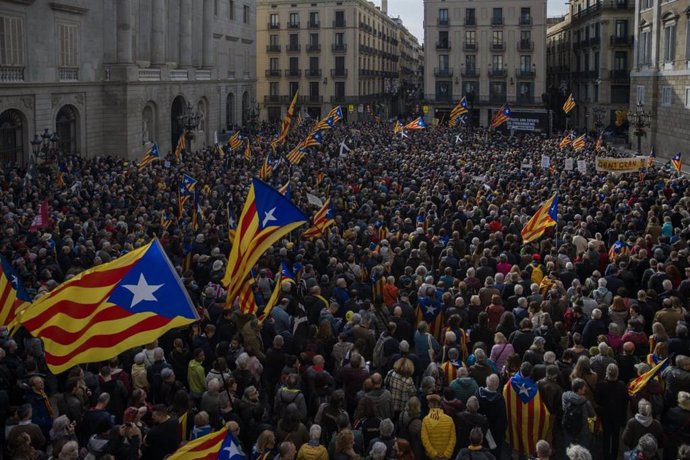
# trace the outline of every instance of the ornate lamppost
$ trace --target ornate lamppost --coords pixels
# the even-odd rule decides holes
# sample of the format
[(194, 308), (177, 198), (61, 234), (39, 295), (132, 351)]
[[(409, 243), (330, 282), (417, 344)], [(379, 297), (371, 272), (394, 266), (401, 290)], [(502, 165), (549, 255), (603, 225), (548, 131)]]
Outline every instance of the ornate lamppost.
[(59, 146), (60, 138), (56, 132), (51, 133), (49, 129), (45, 128), (44, 132), (41, 134), (36, 133), (32, 141), (31, 142), (35, 163), (48, 163), (54, 161), (59, 161), (61, 155), (60, 152), (60, 144)]
[(641, 155), (641, 138), (646, 135), (645, 128), (650, 126), (650, 114), (644, 110), (643, 104), (638, 102), (636, 106), (636, 110), (630, 113), (629, 114), (630, 123), (634, 130), (634, 134), (637, 138), (637, 147), (638, 155)]
[(186, 145), (187, 149), (187, 152), (191, 152), (191, 142), (194, 137), (194, 132), (200, 124), (202, 117), (202, 115), (198, 112), (193, 111), (191, 104), (188, 104), (184, 114), (178, 116), (178, 120), (184, 127), (187, 141)]

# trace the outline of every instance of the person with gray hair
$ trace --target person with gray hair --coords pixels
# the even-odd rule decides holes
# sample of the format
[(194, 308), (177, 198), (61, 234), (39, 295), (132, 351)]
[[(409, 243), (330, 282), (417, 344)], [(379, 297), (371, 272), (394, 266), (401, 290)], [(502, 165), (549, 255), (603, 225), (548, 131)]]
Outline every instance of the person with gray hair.
[[(661, 458), (659, 455), (659, 444), (656, 437), (649, 433), (642, 436), (634, 448), (624, 454), (624, 460), (635, 460), (639, 459), (650, 460), (657, 460)], [(667, 457), (675, 459), (677, 457)]]
[(457, 399), (461, 400), (465, 403), (467, 402), (468, 398), (476, 393), (479, 387), (477, 381), (470, 376), (465, 366), (458, 369), (456, 378), (449, 384), (455, 393)]
[(390, 418), (385, 418), (380, 421), (378, 426), (379, 436), (372, 438), (367, 447), (367, 451), (371, 451), (374, 446), (378, 443), (382, 443), (386, 448), (387, 452), (392, 453), (394, 445), (396, 440), (395, 435), (395, 426)]
[(566, 449), (566, 455), (569, 460), (592, 460), (592, 456), (589, 450), (581, 445), (575, 444), (570, 444)]
[(486, 386), (479, 388), (476, 394), (476, 398), (479, 404), (479, 411), (486, 416), (488, 423), (488, 427), (493, 437), (497, 447), (490, 452), (498, 458), (505, 442), (505, 435), (508, 424), (506, 411), (505, 400), (500, 389), (500, 377), (496, 374), (491, 374), (486, 379)]
[(369, 454), (367, 459), (374, 460), (385, 460), (388, 449), (386, 445), (382, 442), (376, 441), (378, 442), (373, 443), (369, 450)]
[[(652, 406), (650, 402), (645, 399), (641, 399), (638, 403), (638, 411), (633, 417), (628, 420), (622, 435), (623, 444), (629, 449), (633, 449), (638, 443), (641, 437), (647, 434), (652, 434), (657, 440), (661, 441), (665, 437), (661, 423), (657, 420), (653, 418), (652, 411)], [(660, 441), (659, 448), (664, 447)]]
[(482, 413), (479, 413), (480, 405), (478, 398), (476, 396), (472, 396), (467, 401), (465, 411), (457, 415), (457, 446), (466, 446), (470, 444), (470, 432), (473, 427), (478, 427), (482, 429), (482, 432), (486, 432), (489, 427), (489, 421), (486, 415)]
[(677, 396), (678, 392), (683, 391), (690, 392), (690, 357), (683, 355), (676, 355), (675, 360), (675, 366), (668, 366), (662, 373), (662, 378), (665, 384), (664, 402), (667, 408), (675, 407), (677, 403)]
[(610, 364), (616, 364), (611, 347), (609, 347), (607, 343), (601, 342), (597, 346), (599, 353), (596, 355), (590, 358), (590, 367), (597, 375), (597, 381), (600, 382), (604, 380), (606, 376), (607, 368)]
[(626, 385), (618, 379), (619, 375), (619, 370), (617, 364), (611, 363), (606, 367), (604, 379), (600, 379), (595, 388), (594, 396), (595, 400), (599, 407), (599, 414), (601, 421), (603, 430), (602, 434), (603, 454), (605, 458), (617, 458), (619, 449), (620, 431), (625, 426), (626, 422), (629, 399)]
[(670, 458), (675, 459), (680, 457), (676, 454), (681, 445), (690, 445), (690, 415), (690, 393), (684, 391), (680, 391), (677, 396), (678, 406), (670, 409), (666, 413), (663, 418), (662, 425), (667, 436), (664, 448), (665, 458)]

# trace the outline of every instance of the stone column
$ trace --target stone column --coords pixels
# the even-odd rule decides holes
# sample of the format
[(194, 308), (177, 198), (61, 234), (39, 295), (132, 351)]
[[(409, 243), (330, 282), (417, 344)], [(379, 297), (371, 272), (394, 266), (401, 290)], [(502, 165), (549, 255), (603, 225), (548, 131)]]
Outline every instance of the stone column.
[(180, 39), (179, 50), (179, 67), (191, 67), (192, 47), (192, 0), (181, 0), (180, 5), (180, 26), (179, 35)]
[(131, 0), (117, 0), (117, 31), (116, 35), (117, 47), (117, 63), (132, 63), (132, 26), (131, 22), (132, 14), (132, 9)]
[(203, 56), (203, 68), (209, 68), (213, 67), (214, 63), (213, 34), (214, 0), (204, 0), (203, 9), (203, 26), (202, 30)]
[(163, 65), (166, 61), (166, 19), (167, 13), (165, 0), (153, 0), (152, 12), (151, 51), (151, 60), (153, 65)]

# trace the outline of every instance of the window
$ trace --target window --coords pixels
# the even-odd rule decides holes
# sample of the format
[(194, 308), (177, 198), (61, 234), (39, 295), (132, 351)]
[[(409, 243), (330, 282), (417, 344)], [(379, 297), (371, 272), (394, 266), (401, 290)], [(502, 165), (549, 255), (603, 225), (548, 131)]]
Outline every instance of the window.
[[(235, 18), (235, 5), (233, 0), (229, 0), (229, 7), (228, 14), (229, 20), (234, 20)], [(276, 14), (271, 14), (271, 24), (278, 24), (278, 15)], [(273, 20), (273, 16), (275, 16), (275, 23)]]
[(298, 92), (299, 88), (299, 82), (295, 82), (293, 81), (294, 82), (289, 82), (289, 97), (291, 98), (295, 97), (293, 96)]
[(245, 24), (249, 24), (250, 20), (250, 8), (248, 5), (244, 5), (243, 8), (243, 21)]
[(290, 13), (289, 18), (289, 27), (299, 27), (299, 14), (297, 13)]
[(59, 53), (58, 64), (59, 67), (70, 67), (74, 68), (79, 66), (79, 53), (78, 55), (79, 46), (78, 25), (58, 24), (57, 30), (58, 34)]
[(529, 30), (524, 30), (520, 32), (520, 38), (521, 42), (526, 43), (532, 42), (531, 41), (531, 31)]
[(594, 58), (593, 66), (592, 70), (593, 70), (596, 72), (598, 77), (598, 73), (600, 62), (600, 53), (597, 51), (593, 53), (593, 60)]
[(336, 11), (335, 14), (335, 26), (338, 27), (344, 27), (345, 25), (345, 15), (344, 11)]
[(309, 43), (312, 48), (318, 48), (319, 42), (319, 34), (317, 33), (311, 33), (309, 36)]
[(319, 68), (320, 68), (319, 63), (319, 57), (314, 56), (316, 57), (310, 57), (309, 60), (309, 69), (311, 73), (318, 72)]
[(492, 58), (492, 66), (494, 70), (499, 71), (503, 69), (503, 55), (499, 54), (497, 55), (493, 55)]
[(628, 21), (626, 20), (616, 20), (615, 25), (615, 36), (619, 38), (622, 38), (627, 37), (628, 33)]
[(466, 72), (469, 74), (473, 74), (477, 71), (476, 64), (476, 55), (466, 55), (465, 58), (465, 64)]
[(438, 42), (438, 47), (442, 49), (447, 49), (449, 46), (448, 31), (439, 31)]
[(638, 85), (636, 89), (636, 95), (637, 103), (643, 105), (645, 104), (645, 86), (641, 85)]
[(279, 59), (277, 58), (270, 58), (269, 62), (269, 66), (270, 70), (278, 70), (279, 68)]
[(675, 51), (676, 29), (676, 24), (672, 23), (664, 27), (664, 62), (671, 63), (675, 60)]
[(443, 70), (447, 70), (449, 67), (449, 56), (447, 55), (439, 55), (439, 69)]
[(339, 75), (344, 74), (345, 68), (345, 58), (342, 56), (336, 56), (335, 59), (335, 63), (336, 73)]
[(642, 0), (642, 9), (648, 9), (653, 7), (654, 5), (654, 0)]
[(345, 95), (345, 82), (336, 82), (335, 85), (335, 94), (336, 98), (340, 100), (344, 99)]
[(309, 94), (310, 98), (314, 99), (319, 97), (319, 84), (321, 84), (317, 81), (318, 82), (310, 82), (309, 85)]
[(335, 43), (337, 46), (341, 46), (344, 45), (344, 33), (336, 33), (335, 36)]
[(279, 94), (279, 82), (275, 81), (277, 82), (270, 82), (269, 85), (269, 95), (272, 96), (278, 96)]
[(465, 40), (466, 44), (471, 45), (475, 45), (476, 43), (476, 31), (474, 30), (466, 30), (465, 33)]
[(0, 16), (0, 65), (7, 66), (14, 66), (19, 67), (24, 66), (24, 34), (22, 17)]
[(614, 57), (614, 70), (617, 72), (627, 72), (627, 52), (623, 51), (616, 51)]
[(638, 47), (638, 56), (639, 64), (645, 66), (651, 64), (651, 34), (649, 30), (645, 30), (639, 34)]
[(529, 82), (520, 82), (518, 86), (517, 93), (517, 99), (523, 102), (530, 102), (533, 98), (533, 83)]
[(271, 14), (270, 17), (270, 25), (273, 27), (279, 27), (279, 15), (277, 14)]
[(451, 93), (451, 82), (447, 81), (436, 81), (436, 100), (450, 100), (452, 96)]
[(492, 44), (495, 45), (502, 45), (503, 43), (503, 31), (501, 30), (496, 30), (492, 32)]
[(524, 6), (522, 9), (521, 7), (520, 18), (520, 24), (525, 25), (529, 25), (531, 22), (531, 12), (529, 7), (525, 8)]
[(298, 48), (299, 44), (298, 34), (290, 34), (289, 37), (289, 45), (291, 50), (295, 50)]
[(532, 68), (532, 56), (530, 55), (521, 55), (520, 58), (520, 71), (524, 73), (525, 72), (531, 72)]
[(672, 102), (672, 87), (670, 86), (663, 86), (661, 89), (661, 105), (665, 107), (667, 107), (671, 106)]
[(218, 14), (218, 4), (219, 0), (214, 0), (214, 16), (217, 16)]
[(690, 87), (686, 87), (685, 90), (685, 108), (686, 108), (690, 109)]
[(506, 82), (494, 82), (496, 81), (490, 83), (490, 100), (494, 103), (498, 103), (505, 102), (506, 94)]
[(503, 21), (502, 8), (493, 8), (492, 13), (492, 24), (497, 25), (502, 25)]
[(475, 10), (474, 8), (466, 8), (465, 13), (465, 25), (476, 25), (476, 21)]
[(275, 34), (271, 34), (269, 38), (269, 44), (270, 46), (275, 47), (279, 46), (279, 35)]
[(611, 85), (611, 102), (615, 104), (629, 104), (630, 90), (629, 86), (619, 85)]
[(312, 27), (318, 27), (319, 25), (319, 13), (317, 12), (310, 12), (309, 15), (309, 26)]
[(467, 95), (468, 99), (470, 103), (474, 96), (478, 94), (479, 92), (479, 82), (475, 81), (463, 81), (463, 91), (465, 95)]
[(299, 68), (299, 61), (297, 57), (290, 57), (289, 62), (289, 69), (291, 74), (294, 74), (298, 72)]
[(449, 23), (448, 13), (448, 9), (444, 8), (443, 9), (439, 9), (438, 14), (438, 21), (439, 25), (448, 25)]

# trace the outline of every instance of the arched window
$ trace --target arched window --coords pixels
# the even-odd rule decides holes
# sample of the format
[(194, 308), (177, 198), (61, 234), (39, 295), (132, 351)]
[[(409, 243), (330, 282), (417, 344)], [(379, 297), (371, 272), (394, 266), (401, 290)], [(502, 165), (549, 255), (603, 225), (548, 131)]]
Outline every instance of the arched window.
[(64, 154), (79, 154), (78, 135), (78, 129), (79, 121), (77, 109), (71, 105), (64, 105), (58, 112), (56, 116), (56, 132), (59, 137), (59, 149)]
[(184, 132), (184, 127), (183, 122), (178, 118), (185, 114), (186, 108), (186, 102), (183, 96), (179, 96), (174, 99), (171, 110), (171, 147), (174, 151), (180, 136)]
[(11, 109), (3, 112), (0, 116), (0, 164), (7, 165), (8, 163), (19, 164), (23, 163), (24, 151), (24, 128), (23, 117), (20, 111)]

